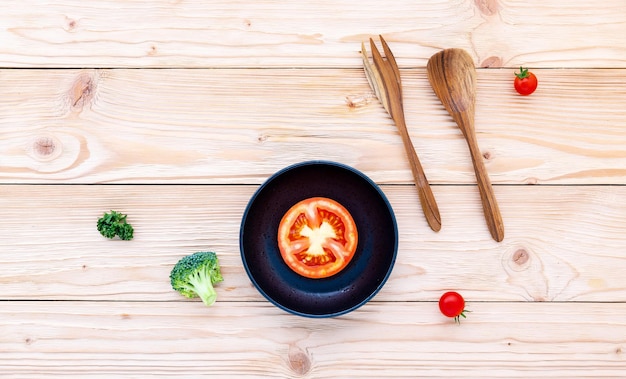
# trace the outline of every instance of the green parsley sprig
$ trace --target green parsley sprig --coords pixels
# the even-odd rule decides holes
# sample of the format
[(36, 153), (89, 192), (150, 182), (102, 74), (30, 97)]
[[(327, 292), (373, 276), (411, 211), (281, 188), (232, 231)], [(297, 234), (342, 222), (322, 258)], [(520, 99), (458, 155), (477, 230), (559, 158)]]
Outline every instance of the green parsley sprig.
[(126, 221), (127, 215), (112, 210), (110, 213), (104, 213), (103, 217), (98, 219), (97, 226), (98, 231), (106, 238), (113, 239), (117, 235), (122, 240), (131, 240), (133, 237), (133, 227)]

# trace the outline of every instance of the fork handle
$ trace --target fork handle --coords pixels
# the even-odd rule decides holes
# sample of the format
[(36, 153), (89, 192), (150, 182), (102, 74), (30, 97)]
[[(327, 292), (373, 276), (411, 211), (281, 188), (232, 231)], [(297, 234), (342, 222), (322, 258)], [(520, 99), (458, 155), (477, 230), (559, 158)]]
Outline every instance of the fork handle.
[(441, 228), (441, 218), (437, 204), (433, 193), (410, 138), (402, 112), (395, 112), (394, 116), (394, 120), (401, 135), (406, 152), (411, 168), (413, 176), (418, 192), (421, 205), (427, 222), (433, 231), (438, 232)]

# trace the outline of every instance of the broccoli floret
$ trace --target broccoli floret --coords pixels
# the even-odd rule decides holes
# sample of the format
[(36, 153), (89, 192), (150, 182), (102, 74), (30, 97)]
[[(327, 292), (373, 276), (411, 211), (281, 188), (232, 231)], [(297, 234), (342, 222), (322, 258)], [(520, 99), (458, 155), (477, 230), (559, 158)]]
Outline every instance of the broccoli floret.
[(188, 298), (200, 297), (206, 306), (210, 306), (216, 301), (217, 295), (213, 285), (219, 282), (223, 281), (217, 256), (215, 252), (198, 252), (181, 258), (173, 268), (170, 274), (170, 281), (173, 289)]
[(111, 239), (117, 235), (121, 240), (131, 240), (133, 237), (133, 227), (126, 221), (127, 215), (111, 210), (111, 213), (105, 213), (97, 222), (97, 230), (105, 237)]

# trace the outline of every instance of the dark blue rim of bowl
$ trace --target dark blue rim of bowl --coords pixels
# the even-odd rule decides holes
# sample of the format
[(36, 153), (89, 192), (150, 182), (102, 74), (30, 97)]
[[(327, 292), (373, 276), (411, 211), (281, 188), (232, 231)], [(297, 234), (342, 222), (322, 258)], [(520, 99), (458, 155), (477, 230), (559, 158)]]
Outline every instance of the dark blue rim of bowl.
[[(385, 285), (393, 270), (397, 256), (398, 244), (398, 232), (397, 221), (392, 207), (386, 196), (377, 184), (362, 172), (348, 165), (332, 161), (320, 160), (311, 160), (293, 164), (283, 168), (276, 172), (263, 182), (255, 192), (249, 201), (243, 214), (239, 234), (240, 255), (247, 275), (256, 289), (272, 304), (280, 309), (294, 315), (312, 318), (330, 318), (340, 316), (353, 311), (361, 307), (370, 301)], [(257, 197), (269, 183), (284, 173), (297, 168), (310, 165), (329, 165), (344, 169), (353, 173), (364, 179), (378, 193), (385, 204), (390, 214), (394, 227), (394, 245), (392, 258), (389, 267), (384, 277), (373, 292), (359, 303), (346, 309), (337, 312), (325, 314), (311, 314), (297, 311), (282, 305), (269, 296), (258, 284), (251, 273), (247, 263), (243, 249), (243, 228), (247, 219), (248, 211)]]

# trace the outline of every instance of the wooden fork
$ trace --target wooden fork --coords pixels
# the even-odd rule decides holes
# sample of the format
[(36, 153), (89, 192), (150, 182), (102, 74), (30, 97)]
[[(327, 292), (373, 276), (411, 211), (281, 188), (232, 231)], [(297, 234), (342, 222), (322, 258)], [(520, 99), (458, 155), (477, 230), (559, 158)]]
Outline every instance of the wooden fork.
[(405, 121), (400, 73), (395, 59), (388, 45), (382, 36), (379, 36), (386, 59), (382, 57), (373, 40), (370, 37), (370, 45), (372, 52), (373, 65), (369, 60), (364, 42), (361, 50), (366, 77), (372, 89), (383, 106), (394, 121), (402, 137), (403, 142), (410, 164), (424, 214), (431, 229), (437, 232), (441, 229), (441, 218), (437, 204), (427, 179), (410, 138)]

